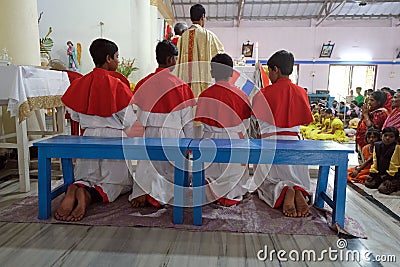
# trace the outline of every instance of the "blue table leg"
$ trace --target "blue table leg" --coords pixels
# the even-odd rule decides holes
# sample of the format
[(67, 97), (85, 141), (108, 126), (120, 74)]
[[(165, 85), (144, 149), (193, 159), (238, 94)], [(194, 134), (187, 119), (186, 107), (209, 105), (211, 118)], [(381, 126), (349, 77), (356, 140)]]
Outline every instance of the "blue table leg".
[(189, 174), (188, 169), (189, 171), (189, 163), (190, 157), (190, 153), (189, 151), (185, 151), (185, 157), (186, 159), (184, 163), (184, 186), (186, 187), (190, 187)]
[(173, 218), (174, 224), (182, 224), (183, 222), (183, 215), (184, 195), (184, 182), (186, 170), (182, 170), (182, 165), (183, 167), (185, 163), (180, 164), (179, 162), (175, 162), (174, 175), (174, 199)]
[(51, 159), (46, 157), (45, 153), (43, 152), (43, 148), (39, 148), (38, 155), (38, 208), (39, 212), (38, 217), (40, 219), (48, 219), (51, 215)]
[(72, 160), (71, 158), (62, 158), (61, 161), (62, 165), (62, 169), (64, 182), (67, 186), (67, 187), (74, 182), (74, 171), (73, 167)]
[(334, 204), (332, 218), (332, 224), (336, 222), (341, 226), (344, 227), (346, 196), (347, 176), (347, 172), (348, 166), (347, 157), (345, 160), (341, 160), (338, 165), (335, 169), (335, 176), (334, 187), (333, 200)]
[(314, 205), (319, 208), (323, 208), (324, 206), (324, 201), (322, 197), (322, 192), (326, 192), (328, 181), (329, 172), (330, 166), (321, 166), (320, 165), (319, 170), (317, 185), (315, 196), (315, 198)]
[(203, 166), (203, 162), (199, 161), (199, 157), (194, 156), (195, 160), (196, 158), (198, 159), (193, 161), (193, 182), (192, 180), (193, 186), (193, 224), (199, 226), (203, 225), (202, 224), (202, 206), (205, 202), (204, 195), (205, 197), (205, 189), (203, 185), (205, 184), (205, 180)]

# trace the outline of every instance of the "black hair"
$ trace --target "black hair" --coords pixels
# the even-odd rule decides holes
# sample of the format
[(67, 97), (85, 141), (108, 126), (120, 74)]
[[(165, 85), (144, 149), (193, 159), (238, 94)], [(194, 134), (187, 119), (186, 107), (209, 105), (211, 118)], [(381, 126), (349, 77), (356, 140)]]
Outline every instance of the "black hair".
[(220, 80), (225, 80), (230, 77), (232, 76), (233, 68), (233, 61), (231, 57), (227, 54), (225, 53), (220, 53), (222, 54), (218, 54), (212, 58), (211, 63), (211, 71), (212, 75), (217, 81)]
[(352, 112), (351, 110), (349, 117), (352, 118), (357, 118), (358, 117), (357, 113), (353, 110)]
[(67, 41), (66, 45), (67, 43), (67, 45), (70, 44), (73, 46), (73, 45), (72, 41)]
[(395, 137), (396, 142), (397, 141), (399, 137), (399, 131), (396, 127), (392, 126), (387, 126), (389, 127), (385, 127), (382, 131), (382, 135), (386, 133), (390, 133), (390, 132), (394, 133)]
[(179, 22), (175, 24), (174, 29), (174, 33), (177, 35), (182, 35), (184, 31), (188, 28), (186, 23), (182, 22)]
[(205, 17), (206, 11), (205, 13), (205, 8), (200, 4), (194, 4), (190, 9), (190, 17), (192, 22), (195, 21), (200, 21), (204, 14)]
[(95, 65), (96, 65), (96, 67), (102, 66), (106, 61), (108, 55), (109, 56), (113, 59), (115, 54), (118, 50), (118, 46), (113, 42), (105, 39), (100, 38), (95, 40), (94, 40), (90, 46), (89, 50)]
[(379, 107), (381, 107), (385, 104), (387, 100), (387, 96), (386, 92), (380, 91), (375, 91), (373, 92), (372, 92), (371, 96), (379, 103)]
[(274, 69), (275, 65), (278, 69), (280, 69), (282, 74), (285, 75), (289, 75), (293, 72), (294, 58), (293, 54), (289, 52), (284, 50), (280, 50), (271, 56), (268, 60), (267, 65), (272, 69)]
[(381, 139), (381, 135), (378, 129), (374, 128), (375, 127), (372, 127), (368, 128), (368, 129), (365, 136), (365, 142), (368, 143), (367, 139), (370, 135), (374, 135), (374, 136), (378, 137), (378, 141), (382, 140)]
[(325, 114), (333, 114), (332, 109), (328, 108), (326, 109), (325, 110)]
[(167, 63), (168, 58), (179, 55), (178, 54), (178, 50), (176, 46), (171, 42), (168, 40), (164, 40), (160, 42), (159, 42), (156, 47), (156, 59), (158, 63), (159, 64), (164, 65), (168, 64)]

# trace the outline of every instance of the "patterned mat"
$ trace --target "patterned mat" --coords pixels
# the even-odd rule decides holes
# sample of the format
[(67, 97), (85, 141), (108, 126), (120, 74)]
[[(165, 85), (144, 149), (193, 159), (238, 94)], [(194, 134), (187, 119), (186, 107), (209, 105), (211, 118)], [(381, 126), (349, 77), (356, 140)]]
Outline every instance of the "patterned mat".
[[(60, 223), (103, 226), (122, 226), (131, 227), (136, 226), (170, 228), (198, 231), (219, 231), (249, 233), (284, 234), (317, 235), (324, 236), (342, 233), (361, 238), (366, 238), (365, 232), (358, 222), (346, 216), (345, 229), (336, 226), (330, 227), (331, 220), (329, 211), (324, 211), (311, 207), (311, 215), (305, 218), (289, 218), (284, 216), (280, 210), (270, 208), (253, 193), (237, 206), (225, 207), (215, 204), (210, 204), (203, 207), (203, 226), (192, 226), (193, 215), (191, 208), (184, 208), (184, 222), (181, 226), (173, 224), (173, 206), (166, 206), (160, 209), (149, 207), (133, 209), (127, 200), (127, 195), (122, 196), (112, 203), (105, 204), (101, 203), (90, 206), (84, 219), (79, 222), (59, 222), (52, 217), (47, 220), (37, 220), (37, 196), (31, 196), (0, 211), (0, 221), (9, 222), (50, 223)], [(52, 215), (61, 201), (63, 196), (59, 197), (52, 201)]]

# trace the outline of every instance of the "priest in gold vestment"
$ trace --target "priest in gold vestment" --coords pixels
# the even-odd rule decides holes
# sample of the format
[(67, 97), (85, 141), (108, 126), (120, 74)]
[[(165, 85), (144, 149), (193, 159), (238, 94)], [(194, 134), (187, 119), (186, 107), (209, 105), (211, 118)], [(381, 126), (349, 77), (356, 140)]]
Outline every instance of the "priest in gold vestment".
[(176, 68), (176, 75), (189, 84), (196, 98), (198, 97), (201, 92), (207, 89), (211, 80), (210, 69), (210, 63), (212, 58), (219, 53), (224, 53), (224, 47), (216, 35), (210, 31), (204, 28), (205, 20), (205, 10), (203, 6), (199, 4), (191, 6), (190, 13), (192, 24), (182, 35), (178, 42), (178, 47), (179, 53)]

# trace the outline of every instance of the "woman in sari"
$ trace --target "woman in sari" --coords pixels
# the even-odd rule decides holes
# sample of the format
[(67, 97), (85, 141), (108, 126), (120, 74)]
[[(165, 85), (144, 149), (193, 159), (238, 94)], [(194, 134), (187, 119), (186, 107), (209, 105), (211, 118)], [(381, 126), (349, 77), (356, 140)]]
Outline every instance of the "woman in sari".
[(361, 152), (363, 147), (367, 144), (365, 136), (368, 128), (373, 127), (381, 131), (384, 123), (388, 115), (391, 111), (391, 95), (381, 91), (375, 91), (368, 97), (368, 103), (362, 107), (362, 115), (356, 131), (356, 151), (359, 155), (359, 159), (361, 159)]
[(400, 131), (400, 92), (396, 92), (393, 97), (392, 104), (392, 111), (387, 118), (383, 125), (383, 128), (390, 126), (394, 126), (395, 127)]

